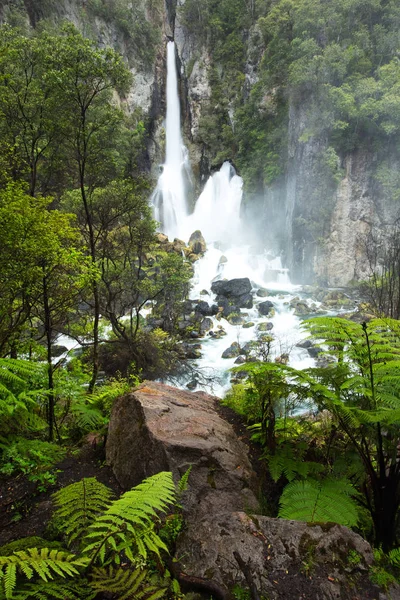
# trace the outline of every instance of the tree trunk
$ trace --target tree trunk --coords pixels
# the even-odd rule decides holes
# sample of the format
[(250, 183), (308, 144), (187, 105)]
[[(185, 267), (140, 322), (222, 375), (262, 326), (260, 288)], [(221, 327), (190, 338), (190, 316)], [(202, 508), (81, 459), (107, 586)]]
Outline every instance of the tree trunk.
[(43, 295), (44, 317), (44, 325), (46, 338), (47, 354), (48, 392), (48, 412), (47, 416), (48, 420), (48, 437), (49, 441), (53, 441), (54, 437), (55, 403), (53, 371), (52, 358), (52, 332), (51, 313), (49, 303), (47, 280), (46, 275), (43, 278)]

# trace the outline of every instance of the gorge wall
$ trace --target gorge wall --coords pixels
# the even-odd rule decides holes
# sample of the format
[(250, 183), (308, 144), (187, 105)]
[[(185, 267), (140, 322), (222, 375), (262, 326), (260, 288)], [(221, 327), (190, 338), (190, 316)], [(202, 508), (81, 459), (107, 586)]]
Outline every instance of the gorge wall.
[[(370, 231), (384, 232), (397, 218), (397, 140), (398, 122), (393, 121), (398, 105), (385, 107), (385, 93), (393, 83), (394, 56), (399, 34), (395, 32), (400, 16), (379, 2), (352, 2), (344, 9), (338, 0), (332, 3), (333, 14), (316, 14), (315, 24), (304, 18), (307, 2), (258, 2), (239, 0), (142, 0), (133, 4), (125, 0), (48, 0), (39, 3), (28, 0), (7, 0), (0, 8), (0, 20), (11, 24), (37, 27), (46, 22), (70, 21), (85, 35), (123, 52), (134, 76), (134, 84), (125, 102), (128, 112), (146, 124), (146, 149), (138, 158), (139, 167), (150, 172), (155, 180), (164, 157), (165, 134), (164, 130), (166, 62), (165, 47), (168, 39), (175, 39), (179, 69), (183, 132), (192, 162), (194, 189), (197, 195), (209, 174), (225, 160), (232, 160), (245, 182), (245, 212), (248, 220), (256, 222), (257, 235), (264, 246), (281, 254), (294, 282), (311, 283), (316, 281), (332, 286), (340, 286), (367, 276), (369, 268), (365, 248)], [(377, 26), (385, 37), (385, 50), (378, 50)], [(380, 103), (371, 108), (371, 98)]]

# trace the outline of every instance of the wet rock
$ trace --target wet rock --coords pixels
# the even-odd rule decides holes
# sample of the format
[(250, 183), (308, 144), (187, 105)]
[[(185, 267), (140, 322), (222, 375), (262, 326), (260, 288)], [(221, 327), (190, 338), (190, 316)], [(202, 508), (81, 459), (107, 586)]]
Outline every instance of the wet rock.
[(294, 310), (294, 314), (297, 316), (303, 317), (308, 315), (312, 312), (310, 308), (307, 303), (308, 302), (302, 301), (298, 301), (297, 303), (293, 305), (292, 302), (290, 304)]
[(231, 383), (238, 383), (248, 378), (248, 372), (246, 371), (238, 371), (232, 374), (230, 379)]
[(236, 278), (238, 279), (226, 280), (222, 280), (213, 282), (211, 288), (212, 292), (219, 296), (223, 296), (229, 298), (238, 298), (242, 296), (246, 296), (250, 293), (252, 288), (249, 278)]
[(240, 355), (241, 351), (239, 344), (237, 342), (233, 342), (230, 347), (225, 350), (222, 354), (222, 358), (226, 359), (233, 358), (234, 358)]
[(226, 264), (228, 261), (227, 257), (223, 255), (223, 256), (220, 257), (218, 265)]
[(265, 332), (269, 331), (273, 329), (273, 323), (269, 321), (270, 322), (262, 322), (257, 325), (257, 332)]
[(266, 296), (270, 295), (268, 290), (264, 288), (258, 288), (257, 292), (256, 290), (256, 295), (259, 297), (268, 297)]
[(335, 363), (336, 363), (336, 359), (333, 356), (326, 354), (319, 353), (321, 354), (317, 355), (316, 362), (316, 366), (319, 368), (327, 368), (331, 365)]
[(206, 252), (207, 246), (206, 248), (206, 243), (200, 230), (197, 230), (191, 234), (188, 244), (189, 252), (190, 250), (189, 256), (190, 258), (190, 254), (198, 255), (202, 255)]
[(205, 289), (203, 289), (202, 291), (201, 289), (200, 295), (209, 295), (209, 291)]
[(169, 243), (169, 241), (168, 236), (162, 233), (157, 233), (156, 235), (156, 239), (160, 244), (164, 244)]
[(242, 325), (244, 321), (242, 316), (239, 314), (231, 313), (227, 318), (228, 322), (232, 325)]
[(326, 292), (326, 291), (320, 296), (323, 303), (323, 306), (329, 309), (339, 310), (341, 308), (347, 308), (355, 305), (355, 302), (346, 294), (340, 290), (331, 290)]
[(308, 348), (307, 347), (307, 351), (312, 358), (317, 358), (319, 354), (323, 352), (323, 349), (317, 346), (312, 346)]
[(211, 318), (207, 317), (203, 319), (200, 324), (200, 332), (201, 334), (205, 334), (208, 331), (213, 328), (213, 322)]
[(187, 346), (185, 354), (185, 357), (188, 359), (196, 359), (201, 358), (202, 355), (200, 350), (193, 347)]
[(66, 346), (54, 344), (51, 348), (51, 354), (53, 358), (55, 358), (59, 357), (63, 354), (67, 352), (68, 352), (68, 348)]
[(257, 307), (260, 314), (264, 316), (268, 316), (274, 308), (274, 306), (272, 302), (268, 300), (267, 301), (261, 302)]
[[(214, 333), (213, 337), (216, 339), (219, 339), (227, 335), (226, 331), (225, 331), (220, 325)], [(211, 332), (210, 333), (211, 335)]]
[(242, 364), (246, 363), (246, 358), (244, 356), (240, 355), (239, 355), (234, 362), (234, 364)]
[(146, 319), (146, 325), (151, 329), (161, 328), (162, 327), (164, 323), (163, 319), (159, 319), (149, 316), (147, 316)]
[(253, 351), (256, 343), (255, 341), (249, 341), (242, 346), (241, 351), (241, 352), (247, 356), (248, 355)]
[(175, 238), (172, 244), (172, 250), (176, 252), (177, 253), (182, 254), (184, 251), (186, 247), (186, 245), (184, 241), (180, 240), (177, 238)]
[(192, 339), (196, 339), (200, 337), (200, 335), (199, 331), (193, 330), (190, 332), (190, 336)]
[(236, 300), (230, 299), (223, 297), (217, 297), (218, 307), (225, 318), (232, 314), (240, 314), (240, 306), (236, 302)]
[(194, 390), (197, 386), (197, 381), (196, 379), (192, 379), (191, 381), (187, 383), (186, 388), (190, 390)]
[(303, 348), (303, 349), (307, 349), (313, 347), (313, 343), (309, 340), (303, 340), (297, 343), (296, 342), (296, 347)]
[(238, 298), (239, 302), (241, 308), (249, 308), (249, 309), (253, 307), (253, 298), (251, 293), (248, 293)]
[[(246, 580), (231, 557), (235, 550), (249, 566), (253, 582), (260, 596), (272, 600), (303, 598), (323, 600), (366, 598), (379, 598), (379, 590), (370, 596), (371, 586), (367, 572), (374, 559), (371, 546), (357, 534), (346, 527), (334, 524), (319, 525), (255, 515), (250, 516), (242, 512), (233, 512), (222, 510), (217, 514), (198, 513), (198, 522), (190, 523), (184, 534), (179, 538), (176, 551), (177, 556), (183, 556), (182, 565), (188, 575), (211, 578), (229, 590), (233, 581), (247, 588)], [(349, 570), (348, 557), (351, 552), (360, 557), (357, 565)], [(310, 562), (312, 555), (312, 576), (304, 574), (304, 565)]]
[(214, 304), (210, 306), (206, 301), (202, 300), (196, 304), (195, 309), (194, 307), (195, 312), (200, 314), (204, 316), (213, 316), (217, 314), (218, 312), (218, 306)]
[(245, 329), (247, 329), (255, 326), (254, 322), (250, 321), (246, 321), (248, 322), (243, 323), (242, 327)]

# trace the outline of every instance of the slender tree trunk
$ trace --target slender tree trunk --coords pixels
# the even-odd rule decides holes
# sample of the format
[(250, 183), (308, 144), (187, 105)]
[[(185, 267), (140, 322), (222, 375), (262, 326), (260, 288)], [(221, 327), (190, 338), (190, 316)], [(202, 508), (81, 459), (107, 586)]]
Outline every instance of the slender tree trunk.
[(46, 339), (47, 351), (48, 395), (48, 437), (49, 441), (53, 441), (54, 435), (55, 403), (53, 371), (52, 358), (52, 332), (51, 313), (49, 303), (47, 280), (46, 275), (43, 278), (43, 295), (44, 317), (44, 323)]
[[(89, 244), (90, 254), (93, 265), (96, 263), (96, 246), (92, 215), (90, 208), (85, 186), (86, 170), (86, 151), (85, 128), (85, 115), (82, 115), (83, 147), (82, 149), (79, 148), (80, 144), (78, 139), (78, 146), (80, 157), (78, 162), (79, 168), (79, 175), (81, 195), (85, 211), (86, 223), (89, 239)], [(93, 392), (97, 380), (99, 369), (99, 332), (100, 310), (100, 299), (98, 283), (95, 280), (92, 285), (94, 308), (93, 335), (92, 375), (88, 389), (89, 393)]]

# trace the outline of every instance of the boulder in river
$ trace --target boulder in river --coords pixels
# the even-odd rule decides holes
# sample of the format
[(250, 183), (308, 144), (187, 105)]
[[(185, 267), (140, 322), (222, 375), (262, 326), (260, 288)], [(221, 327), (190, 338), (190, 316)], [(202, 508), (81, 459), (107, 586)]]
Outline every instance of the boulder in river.
[(188, 254), (201, 255), (205, 253), (207, 248), (206, 243), (202, 234), (200, 230), (197, 230), (191, 234), (188, 244)]
[(264, 316), (268, 316), (274, 308), (274, 306), (272, 302), (268, 300), (267, 301), (261, 302), (257, 307), (260, 314)]
[(225, 350), (222, 354), (222, 358), (226, 359), (233, 358), (234, 358), (240, 355), (241, 351), (240, 346), (237, 342), (233, 342), (230, 347)]
[(205, 334), (205, 333), (213, 328), (213, 322), (211, 318), (207, 317), (203, 319), (200, 324), (200, 332), (201, 334)]
[(236, 278), (238, 279), (213, 281), (211, 288), (212, 292), (219, 296), (223, 296), (229, 298), (239, 298), (248, 295), (251, 291), (252, 287), (249, 278)]
[(204, 316), (213, 316), (217, 314), (218, 312), (218, 306), (215, 304), (210, 306), (206, 301), (202, 300), (196, 304), (195, 308), (195, 312), (200, 314)]

